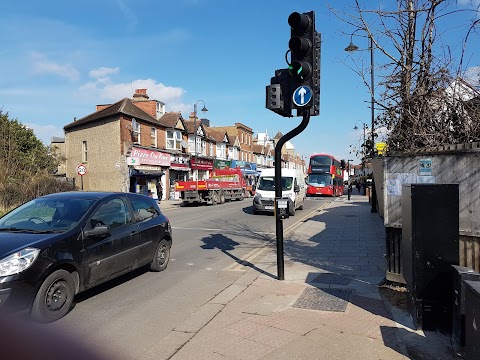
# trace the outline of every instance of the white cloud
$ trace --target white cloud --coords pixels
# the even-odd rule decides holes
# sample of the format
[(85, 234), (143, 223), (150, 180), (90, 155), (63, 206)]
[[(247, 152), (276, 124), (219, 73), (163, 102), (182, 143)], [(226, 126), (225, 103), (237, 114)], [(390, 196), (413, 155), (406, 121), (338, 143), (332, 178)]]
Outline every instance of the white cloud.
[(71, 64), (60, 64), (49, 60), (45, 54), (35, 52), (35, 53), (30, 54), (33, 62), (33, 68), (34, 72), (41, 74), (52, 74), (67, 78), (71, 80), (75, 80), (79, 79), (80, 75), (79, 71)]
[[(147, 93), (150, 99), (157, 100), (164, 102), (166, 106), (166, 111), (180, 111), (184, 117), (188, 117), (193, 110), (193, 105), (182, 102), (182, 96), (187, 92), (179, 87), (167, 86), (152, 79), (143, 79), (135, 80), (130, 83), (115, 83), (107, 76), (97, 78), (93, 81), (84, 84), (78, 90), (79, 95), (88, 96), (94, 99), (106, 102), (115, 102), (125, 98), (132, 98), (136, 89), (147, 89)], [(101, 68), (90, 71), (92, 77), (117, 73), (117, 68)]]
[(465, 75), (465, 80), (474, 86), (480, 86), (480, 66), (474, 66), (476, 67), (471, 67), (466, 70)]
[(119, 72), (119, 67), (112, 68), (106, 67), (99, 67), (101, 68), (94, 69), (89, 72), (89, 76), (92, 78), (107, 78), (107, 75), (120, 73)]
[(26, 126), (32, 129), (37, 138), (41, 140), (45, 145), (49, 145), (53, 136), (62, 137), (64, 137), (64, 133), (63, 129), (53, 125), (41, 125), (33, 123), (27, 123)]
[(121, 12), (124, 16), (128, 25), (128, 28), (131, 29), (136, 25), (137, 25), (138, 21), (137, 17), (131, 8), (127, 6), (126, 2), (122, 0), (117, 0), (116, 2)]
[(165, 103), (178, 103), (181, 97), (186, 92), (183, 88), (167, 86), (161, 83), (157, 83), (154, 79), (147, 79), (145, 80), (135, 80), (130, 83), (110, 84), (101, 89), (101, 97), (112, 100), (118, 100), (127, 97), (131, 98), (133, 96), (135, 89), (147, 89), (147, 93), (150, 99), (153, 99), (161, 101)]

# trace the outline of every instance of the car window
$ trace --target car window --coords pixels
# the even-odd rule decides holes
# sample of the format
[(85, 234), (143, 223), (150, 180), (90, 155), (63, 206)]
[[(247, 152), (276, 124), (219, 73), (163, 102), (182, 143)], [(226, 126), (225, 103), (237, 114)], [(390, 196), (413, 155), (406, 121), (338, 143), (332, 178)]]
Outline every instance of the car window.
[(108, 201), (100, 206), (95, 212), (90, 221), (92, 228), (98, 225), (106, 225), (113, 229), (123, 226), (131, 222), (130, 215), (124, 199), (120, 198), (116, 198)]
[(28, 230), (42, 231), (52, 230), (57, 231), (70, 229), (76, 225), (94, 202), (91, 200), (68, 198), (55, 199), (53, 198), (37, 198), (19, 207), (3, 217), (0, 221), (0, 228), (11, 227)]
[(158, 212), (154, 205), (150, 199), (133, 196), (130, 199), (134, 212), (135, 217), (135, 221), (141, 221), (152, 218), (158, 216)]

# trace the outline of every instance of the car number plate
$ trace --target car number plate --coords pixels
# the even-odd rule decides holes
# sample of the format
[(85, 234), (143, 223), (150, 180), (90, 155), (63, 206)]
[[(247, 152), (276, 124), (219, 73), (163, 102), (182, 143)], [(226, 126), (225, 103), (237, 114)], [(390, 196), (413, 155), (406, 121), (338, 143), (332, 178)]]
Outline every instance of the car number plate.
[(274, 206), (265, 206), (265, 210), (273, 210), (274, 208)]

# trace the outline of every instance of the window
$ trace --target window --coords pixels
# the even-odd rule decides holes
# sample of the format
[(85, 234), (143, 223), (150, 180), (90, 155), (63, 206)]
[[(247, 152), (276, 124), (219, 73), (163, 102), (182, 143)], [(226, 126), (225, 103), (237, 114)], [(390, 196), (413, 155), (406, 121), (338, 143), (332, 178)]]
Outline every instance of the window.
[(134, 121), (132, 121), (132, 139), (134, 143), (140, 143), (140, 125), (138, 122)]
[(107, 225), (110, 229), (114, 229), (123, 226), (127, 224), (131, 221), (129, 212), (125, 203), (123, 199), (119, 198), (115, 198), (101, 205), (97, 210), (90, 220), (92, 229), (93, 228), (98, 225)]
[(135, 222), (141, 221), (155, 217), (159, 215), (158, 212), (152, 202), (147, 199), (142, 199), (135, 197), (130, 197), (135, 216)]
[(244, 135), (242, 131), (241, 136), (241, 143), (245, 142), (244, 141), (244, 139), (243, 135)]
[(87, 141), (83, 141), (82, 144), (82, 162), (87, 162), (88, 160), (87, 145)]
[(210, 150), (209, 154), (210, 156), (214, 156), (214, 147), (213, 143), (210, 143)]
[[(171, 130), (167, 130), (166, 134), (167, 140), (167, 144), (166, 148), (169, 149), (176, 150), (180, 150), (181, 148), (181, 142), (182, 138), (181, 133), (180, 131)], [(193, 153), (194, 149), (192, 149)]]
[(153, 147), (157, 147), (157, 129), (154, 127), (152, 127), (151, 130), (151, 146)]
[(226, 144), (224, 143), (219, 143), (221, 144), (217, 144), (216, 149), (216, 157), (224, 159), (226, 158)]

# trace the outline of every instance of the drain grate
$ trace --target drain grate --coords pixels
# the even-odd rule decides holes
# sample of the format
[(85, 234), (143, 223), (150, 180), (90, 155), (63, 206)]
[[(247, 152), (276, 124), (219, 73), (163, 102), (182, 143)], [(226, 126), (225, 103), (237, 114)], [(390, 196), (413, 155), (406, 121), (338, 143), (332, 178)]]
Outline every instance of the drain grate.
[(306, 288), (292, 307), (305, 309), (326, 311), (343, 312), (346, 310), (347, 306), (355, 291), (352, 289), (316, 288)]
[(320, 274), (312, 280), (312, 283), (318, 283), (334, 285), (347, 285), (353, 280), (349, 278), (338, 274), (332, 273), (323, 273), (321, 274)]

